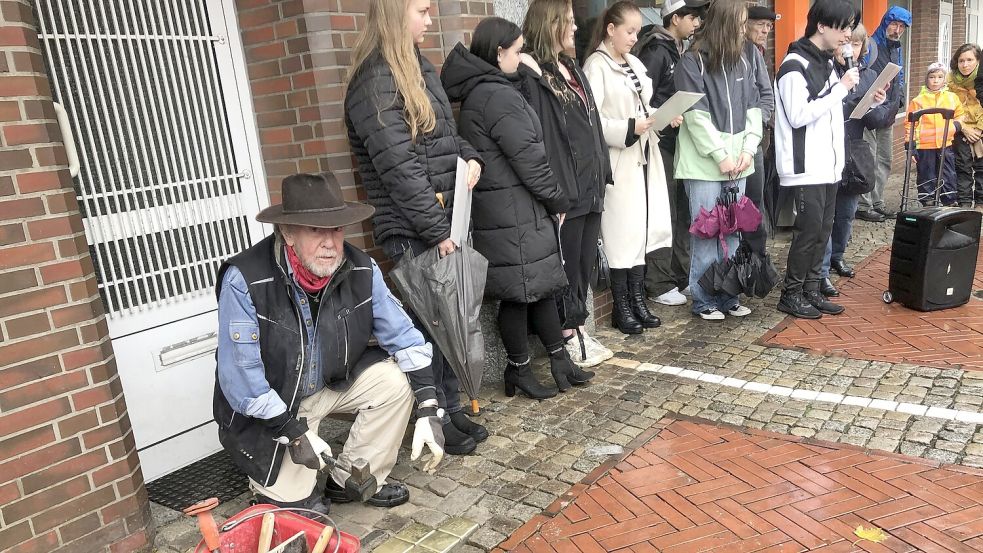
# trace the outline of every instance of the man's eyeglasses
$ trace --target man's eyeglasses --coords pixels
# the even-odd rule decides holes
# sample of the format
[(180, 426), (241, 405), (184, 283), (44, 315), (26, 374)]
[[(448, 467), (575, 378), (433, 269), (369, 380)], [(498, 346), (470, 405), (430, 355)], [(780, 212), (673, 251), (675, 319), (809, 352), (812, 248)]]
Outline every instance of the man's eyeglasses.
[(773, 22), (766, 20), (761, 20), (754, 22), (751, 26), (759, 30), (766, 31), (764, 30), (770, 31), (774, 29), (774, 25)]

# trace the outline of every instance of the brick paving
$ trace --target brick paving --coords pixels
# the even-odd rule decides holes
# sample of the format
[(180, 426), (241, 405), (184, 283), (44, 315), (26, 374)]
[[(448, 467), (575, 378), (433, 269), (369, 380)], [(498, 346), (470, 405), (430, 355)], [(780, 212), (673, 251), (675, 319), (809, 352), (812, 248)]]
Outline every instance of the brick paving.
[[(822, 354), (844, 355), (851, 358), (896, 363), (906, 362), (931, 367), (983, 370), (983, 301), (973, 297), (966, 305), (957, 308), (925, 313), (909, 309), (897, 303), (885, 304), (881, 299), (882, 292), (887, 289), (887, 278), (890, 262), (890, 248), (884, 248), (857, 266), (857, 277), (839, 280), (838, 287), (842, 295), (834, 300), (846, 307), (845, 314), (838, 316), (826, 316), (819, 320), (787, 319), (763, 338), (764, 344), (781, 347), (796, 347)], [(983, 250), (981, 250), (974, 285), (975, 290), (983, 290)]]
[[(876, 453), (858, 448), (697, 421), (665, 418), (656, 427), (662, 431), (608, 471), (604, 465), (540, 515), (535, 516), (495, 550), (519, 553), (593, 551), (645, 552), (858, 551), (983, 551), (983, 471)], [(853, 532), (859, 526), (882, 528), (890, 537), (882, 543), (859, 541)]]

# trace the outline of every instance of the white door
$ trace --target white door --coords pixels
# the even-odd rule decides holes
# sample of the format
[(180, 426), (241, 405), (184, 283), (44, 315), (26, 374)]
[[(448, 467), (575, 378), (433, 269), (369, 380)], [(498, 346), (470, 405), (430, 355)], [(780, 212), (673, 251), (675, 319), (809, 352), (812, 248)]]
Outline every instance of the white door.
[(214, 284), (220, 262), (262, 238), (264, 230), (253, 218), (267, 197), (233, 0), (169, 0), (149, 3), (142, 0), (35, 0), (42, 44), (56, 99), (68, 113), (81, 163), (76, 189), (107, 315), (110, 335), (145, 478), (148, 482), (220, 449), (211, 412), (217, 323)]
[(983, 17), (983, 0), (966, 0), (967, 22), (967, 35), (965, 39), (968, 43), (980, 44), (981, 40), (983, 40), (981, 24), (981, 17)]
[(939, 42), (938, 61), (947, 65), (952, 55), (953, 49), (952, 22), (953, 24), (953, 5), (952, 0), (940, 0), (939, 33)]

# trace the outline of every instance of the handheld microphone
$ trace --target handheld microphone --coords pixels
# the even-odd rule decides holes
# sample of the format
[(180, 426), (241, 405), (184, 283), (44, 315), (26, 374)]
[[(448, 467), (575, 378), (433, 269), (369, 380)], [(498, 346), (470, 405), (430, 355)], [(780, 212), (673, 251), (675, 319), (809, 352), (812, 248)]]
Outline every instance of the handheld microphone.
[(845, 62), (847, 69), (852, 69), (856, 66), (852, 44), (848, 43), (843, 46), (841, 51)]

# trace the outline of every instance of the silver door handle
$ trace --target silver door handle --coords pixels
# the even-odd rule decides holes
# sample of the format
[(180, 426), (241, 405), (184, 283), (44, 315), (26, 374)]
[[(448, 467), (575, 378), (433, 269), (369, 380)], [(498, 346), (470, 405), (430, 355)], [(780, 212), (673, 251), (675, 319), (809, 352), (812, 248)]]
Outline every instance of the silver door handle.
[(57, 122), (61, 132), (66, 153), (68, 159), (70, 176), (74, 178), (78, 176), (80, 169), (80, 165), (75, 142), (72, 130), (67, 113), (63, 106), (56, 102), (52, 102), (56, 113)]

